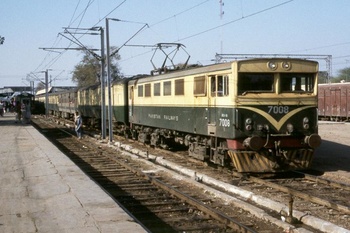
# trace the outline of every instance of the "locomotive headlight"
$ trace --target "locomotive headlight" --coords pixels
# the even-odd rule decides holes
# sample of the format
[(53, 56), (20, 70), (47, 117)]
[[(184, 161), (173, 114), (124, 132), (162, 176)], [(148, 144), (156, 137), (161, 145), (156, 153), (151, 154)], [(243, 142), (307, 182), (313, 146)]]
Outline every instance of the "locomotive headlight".
[(272, 70), (276, 70), (277, 68), (277, 64), (273, 61), (271, 61), (267, 63), (268, 68)]
[(292, 124), (288, 123), (287, 126), (287, 130), (290, 134), (291, 133), (294, 131), (294, 126)]
[(245, 121), (245, 129), (248, 131), (252, 130), (252, 119), (251, 118), (247, 118)]
[(292, 69), (291, 68), (291, 63), (289, 62), (282, 62), (282, 65), (283, 69), (288, 70)]
[(247, 126), (248, 125), (251, 125), (252, 123), (252, 119), (251, 118), (247, 118), (245, 122)]
[(308, 117), (304, 117), (303, 120), (303, 128), (307, 130), (308, 128), (309, 130), (309, 118)]

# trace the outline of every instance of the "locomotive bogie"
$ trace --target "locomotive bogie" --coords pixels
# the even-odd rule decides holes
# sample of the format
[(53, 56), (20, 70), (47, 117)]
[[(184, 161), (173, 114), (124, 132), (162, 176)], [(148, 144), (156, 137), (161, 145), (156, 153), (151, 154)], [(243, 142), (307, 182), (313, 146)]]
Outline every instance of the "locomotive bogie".
[(262, 150), (258, 152), (254, 151), (235, 150), (231, 150), (228, 152), (232, 160), (234, 165), (238, 172), (250, 172), (254, 173), (269, 172), (278, 172), (292, 170), (300, 170), (308, 168), (311, 166), (312, 161), (314, 153), (314, 150), (310, 149), (287, 149), (279, 151), (269, 150)]

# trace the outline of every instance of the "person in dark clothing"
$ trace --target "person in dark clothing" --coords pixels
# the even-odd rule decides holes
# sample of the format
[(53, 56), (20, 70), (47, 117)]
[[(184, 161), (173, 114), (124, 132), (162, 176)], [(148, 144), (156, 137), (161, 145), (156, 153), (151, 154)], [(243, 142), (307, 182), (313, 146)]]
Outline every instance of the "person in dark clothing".
[(82, 137), (82, 118), (78, 111), (76, 112), (75, 123), (75, 130), (77, 134), (78, 139), (81, 139)]

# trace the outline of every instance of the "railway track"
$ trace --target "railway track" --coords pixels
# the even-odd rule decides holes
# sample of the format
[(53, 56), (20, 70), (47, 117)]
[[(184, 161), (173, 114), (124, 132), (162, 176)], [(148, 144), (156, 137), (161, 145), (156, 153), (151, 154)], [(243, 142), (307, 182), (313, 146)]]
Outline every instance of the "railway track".
[(262, 179), (255, 177), (249, 177), (245, 178), (248, 182), (242, 182), (241, 188), (242, 187), (269, 198), (273, 198), (273, 199), (283, 203), (288, 203), (289, 210), (286, 215), (293, 219), (293, 209), (299, 211), (303, 212), (311, 216), (315, 216), (350, 230), (350, 203), (349, 199), (350, 191), (350, 186), (336, 181), (328, 180), (308, 174), (296, 171), (293, 177), (286, 178)]
[[(253, 177), (236, 178), (228, 179), (227, 172), (218, 171), (209, 167), (203, 166), (188, 166), (177, 171), (190, 176), (197, 176), (202, 182), (221, 190), (230, 195), (237, 195), (241, 198), (253, 202), (266, 208), (266, 212), (272, 211), (271, 215), (278, 216), (285, 221), (298, 226), (315, 228), (311, 232), (321, 231), (319, 232), (350, 232), (349, 221), (349, 215), (340, 209), (347, 211), (346, 200), (347, 196), (341, 189), (335, 190), (325, 187), (320, 198), (320, 186), (315, 184), (308, 188), (309, 181), (305, 181), (304, 189), (297, 191), (287, 187), (284, 183), (278, 184), (271, 181), (277, 181), (281, 179), (272, 179), (266, 180)], [(336, 192), (341, 202), (345, 201), (344, 205), (334, 203), (332, 196), (337, 196), (333, 193)], [(194, 175), (186, 169), (195, 169), (197, 171)], [(299, 187), (297, 179), (293, 179), (297, 187)], [(182, 166), (186, 166), (186, 163), (182, 163)], [(169, 164), (164, 166), (172, 167)], [(163, 163), (161, 159), (159, 163)]]
[[(172, 161), (182, 168), (176, 173), (181, 173), (193, 178), (201, 183), (207, 183), (217, 189), (226, 190), (227, 195), (243, 195), (239, 199), (248, 200), (259, 205), (260, 196), (273, 199), (283, 204), (270, 204), (278, 206), (271, 210), (264, 210), (277, 218), (280, 218), (292, 224), (296, 227), (302, 227), (309, 228), (311, 224), (311, 232), (332, 232), (336, 230), (350, 229), (348, 224), (349, 216), (345, 213), (348, 209), (348, 203), (346, 199), (341, 199), (342, 195), (339, 195), (338, 203), (334, 203), (334, 200), (327, 200), (327, 196), (331, 196), (332, 190), (328, 188), (328, 195), (325, 191), (322, 197), (315, 197), (312, 192), (319, 194), (322, 189), (326, 190), (331, 184), (338, 188), (338, 193), (343, 194), (342, 190), (347, 190), (346, 186), (327, 180), (323, 181), (318, 177), (303, 174), (310, 181), (305, 181), (304, 185), (300, 185), (301, 178), (281, 179), (259, 179), (255, 177), (246, 177), (242, 178), (232, 177), (232, 171), (224, 168), (213, 168), (202, 162), (195, 162), (186, 156), (181, 155), (181, 152), (177, 153), (150, 148), (145, 149), (145, 146), (134, 142), (131, 147), (127, 144), (119, 143), (119, 147), (130, 151), (149, 159), (155, 163), (163, 164), (165, 160)], [(243, 194), (233, 188), (226, 188), (233, 183), (250, 192)], [(330, 222), (323, 224), (328, 226), (314, 226), (315, 219), (323, 219)], [(304, 190), (294, 190), (293, 187), (287, 187), (291, 182), (297, 187), (304, 187)], [(171, 162), (161, 165), (168, 168), (175, 169)], [(216, 178), (214, 181), (207, 181), (209, 176)], [(309, 184), (313, 178), (317, 183)], [(258, 196), (257, 198), (251, 198), (252, 194)], [(322, 187), (318, 183), (324, 183), (326, 185)], [(223, 184), (218, 185), (217, 179)], [(242, 212), (241, 208), (235, 212)], [(266, 221), (275, 221), (270, 218)], [(293, 215), (293, 210), (298, 214)], [(122, 137), (117, 140), (124, 140)], [(208, 197), (203, 197), (204, 200)], [(254, 215), (261, 215), (259, 213)], [(257, 194), (249, 193), (252, 192)]]
[[(349, 198), (349, 185), (339, 182), (325, 179), (305, 173), (297, 172), (290, 178), (280, 177), (265, 179), (252, 176), (242, 176), (242, 175), (223, 168), (213, 168), (204, 164), (202, 166), (198, 165), (186, 165), (186, 162), (181, 162), (182, 166), (194, 169), (204, 182), (222, 189), (228, 193), (242, 196), (245, 199), (250, 199), (258, 204), (271, 207), (276, 214), (286, 221), (295, 224), (301, 223), (310, 226), (323, 232), (333, 232), (334, 228), (330, 231), (323, 225), (330, 225), (334, 224), (335, 229), (339, 225), (339, 232), (350, 232), (350, 218), (349, 211), (350, 205)], [(175, 159), (168, 157), (166, 159), (175, 161)], [(189, 177), (192, 173), (185, 172)], [(235, 184), (232, 188), (229, 184)], [(217, 180), (223, 182), (218, 184)], [(247, 193), (241, 190), (242, 189), (249, 192)], [(231, 177), (232, 173), (235, 176)], [(324, 222), (318, 220), (324, 220)]]
[(88, 139), (78, 140), (67, 134), (62, 128), (58, 127), (45, 119), (35, 118), (34, 122), (39, 129), (54, 143), (62, 150), (87, 174), (93, 179), (137, 219), (152, 232), (256, 232), (261, 231), (268, 232), (283, 231), (283, 229), (264, 220), (255, 217), (240, 208), (234, 208), (226, 203), (216, 198), (207, 195), (197, 188), (186, 182), (181, 182), (170, 175), (157, 171), (153, 163), (149, 164), (145, 164), (137, 159), (135, 160), (116, 152), (116, 150), (107, 146), (97, 146), (91, 143)]

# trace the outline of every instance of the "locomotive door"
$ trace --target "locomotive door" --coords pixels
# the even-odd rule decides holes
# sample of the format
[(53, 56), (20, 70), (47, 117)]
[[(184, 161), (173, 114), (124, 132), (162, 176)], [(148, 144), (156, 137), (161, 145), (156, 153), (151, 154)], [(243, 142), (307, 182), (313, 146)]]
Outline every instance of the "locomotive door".
[(129, 115), (130, 121), (133, 121), (134, 104), (134, 86), (130, 86), (129, 89)]
[(217, 85), (217, 78), (214, 74), (213, 76), (209, 76), (209, 88), (208, 97), (207, 116), (208, 135), (211, 136), (216, 136), (216, 105)]

